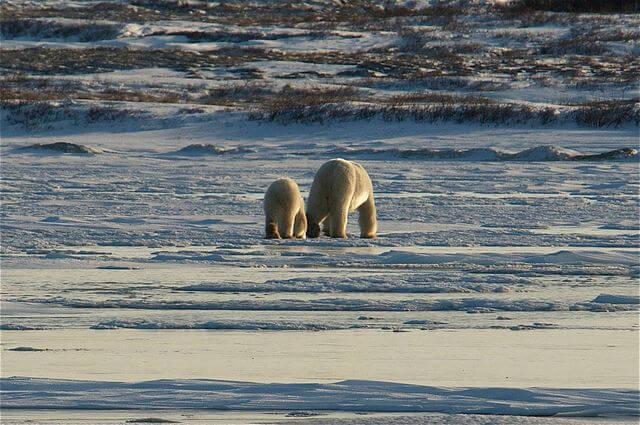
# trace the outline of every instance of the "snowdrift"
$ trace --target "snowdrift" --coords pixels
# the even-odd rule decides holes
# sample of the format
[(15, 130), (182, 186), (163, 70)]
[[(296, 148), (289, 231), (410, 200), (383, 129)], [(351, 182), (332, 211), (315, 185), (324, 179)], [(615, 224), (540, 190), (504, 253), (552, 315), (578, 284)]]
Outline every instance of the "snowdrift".
[(332, 149), (327, 154), (335, 156), (359, 157), (369, 159), (387, 159), (400, 158), (439, 161), (509, 161), (532, 162), (555, 161), (601, 161), (638, 160), (638, 150), (631, 148), (622, 148), (595, 154), (583, 154), (577, 151), (551, 145), (529, 148), (516, 153), (490, 148), (455, 149), (430, 149), (426, 148), (420, 149), (380, 148), (353, 148), (345, 147)]
[(27, 409), (49, 408), (66, 409), (193, 409), (254, 410), (325, 410), (359, 412), (429, 412), (498, 415), (600, 417), (614, 415), (638, 416), (639, 392), (635, 390), (583, 389), (444, 388), (375, 381), (350, 380), (327, 384), (310, 383), (298, 384), (274, 383), (269, 384), (211, 380), (160, 380), (134, 383), (51, 379), (43, 378), (11, 377), (0, 380), (2, 390), (1, 407)]
[(89, 155), (100, 154), (106, 152), (112, 152), (110, 151), (81, 144), (65, 142), (54, 142), (56, 143), (33, 144), (25, 147), (18, 148), (19, 152), (60, 154), (85, 154)]

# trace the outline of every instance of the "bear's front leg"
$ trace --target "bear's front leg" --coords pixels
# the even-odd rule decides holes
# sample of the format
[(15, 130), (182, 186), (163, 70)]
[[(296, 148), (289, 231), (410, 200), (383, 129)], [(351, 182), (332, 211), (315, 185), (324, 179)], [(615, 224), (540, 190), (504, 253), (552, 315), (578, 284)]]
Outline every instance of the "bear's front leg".
[(296, 213), (282, 217), (280, 224), (279, 222), (279, 227), (282, 232), (282, 237), (286, 239), (291, 239), (294, 235), (294, 226)]
[(320, 228), (319, 222), (314, 219), (314, 217), (307, 213), (306, 215), (307, 223), (307, 228), (306, 233), (307, 237), (312, 238), (317, 238), (320, 234), (321, 229)]

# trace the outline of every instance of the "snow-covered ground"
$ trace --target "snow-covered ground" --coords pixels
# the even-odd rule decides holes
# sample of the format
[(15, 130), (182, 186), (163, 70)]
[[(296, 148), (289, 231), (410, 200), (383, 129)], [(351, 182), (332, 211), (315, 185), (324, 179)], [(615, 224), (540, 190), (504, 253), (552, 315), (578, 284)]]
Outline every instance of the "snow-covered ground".
[[(274, 124), (245, 124), (241, 137), (216, 136), (217, 122), (186, 128), (114, 134), (102, 131), (42, 137), (20, 136), (3, 139), (2, 376), (3, 408), (15, 422), (32, 416), (31, 409), (56, 408), (75, 409), (169, 409), (164, 413), (118, 413), (101, 420), (157, 417), (190, 420), (229, 421), (229, 416), (214, 418), (198, 409), (267, 410), (281, 413), (273, 417), (237, 417), (238, 421), (291, 421), (286, 412), (329, 413), (329, 418), (300, 418), (306, 422), (383, 423), (391, 416), (344, 417), (336, 412), (447, 412), (451, 416), (427, 419), (460, 423), (459, 414), (610, 416), (638, 414), (638, 182), (637, 159), (500, 161), (473, 156), (459, 160), (362, 154), (349, 156), (347, 140), (358, 140), (362, 126), (335, 126), (339, 139), (332, 138), (332, 126), (286, 127), (279, 139)], [(266, 241), (262, 237), (261, 195), (271, 180), (285, 174), (297, 179), (306, 197), (314, 171), (337, 145), (344, 157), (360, 160), (372, 175), (381, 225), (377, 240), (357, 239), (357, 218), (351, 216), (349, 240)], [(461, 127), (432, 125), (425, 131), (459, 149), (486, 148), (496, 129)], [(582, 138), (581, 152), (598, 153), (632, 145), (635, 130), (616, 130), (617, 138), (610, 138), (611, 131), (567, 132), (565, 138)], [(445, 149), (445, 145), (411, 134), (414, 125), (398, 125), (399, 140), (382, 136), (371, 144), (406, 149)], [(522, 133), (509, 146), (515, 152), (557, 143), (563, 131), (543, 129), (509, 130)], [(72, 154), (17, 149), (31, 144), (57, 142), (82, 143), (105, 153)], [(190, 144), (209, 144), (232, 150), (227, 153), (172, 153)], [(367, 126), (389, 131), (388, 122), (370, 122)], [(423, 421), (428, 417), (401, 416), (398, 422)], [(524, 423), (544, 423), (518, 416), (513, 418)], [(293, 136), (307, 131), (309, 143)], [(65, 417), (58, 411), (44, 418)], [(139, 397), (135, 385), (147, 388)]]
[[(1, 157), (1, 353), (0, 402), (3, 423), (117, 423), (121, 422), (367, 424), (390, 423), (474, 423), (575, 424), (587, 421), (635, 423), (639, 414), (640, 192), (638, 122), (631, 118), (617, 125), (590, 126), (572, 118), (541, 123), (536, 119), (480, 121), (390, 119), (383, 114), (360, 119), (259, 120), (244, 95), (269, 96), (284, 87), (356, 86), (368, 93), (360, 104), (375, 104), (383, 97), (417, 92), (489, 97), (569, 114), (577, 101), (600, 99), (629, 102), (638, 89), (623, 77), (607, 82), (605, 76), (628, 71), (618, 59), (599, 54), (591, 74), (572, 71), (588, 54), (570, 61), (560, 52), (539, 59), (567, 67), (561, 73), (548, 68), (544, 85), (535, 71), (421, 78), (398, 75), (397, 63), (377, 62), (384, 46), (408, 48), (408, 24), (423, 31), (421, 51), (428, 56), (434, 42), (471, 40), (491, 49), (522, 49), (545, 52), (594, 22), (588, 16), (551, 18), (547, 24), (508, 20), (479, 32), (486, 10), (457, 17), (457, 25), (430, 17), (406, 22), (330, 26), (321, 38), (318, 24), (274, 25), (239, 20), (234, 8), (211, 15), (161, 9), (155, 19), (140, 1), (133, 22), (121, 22), (123, 8), (103, 9), (91, 2), (30, 2), (0, 1), (8, 17), (23, 22), (3, 31), (1, 67), (15, 72), (20, 52), (29, 47), (86, 49), (108, 47), (131, 53), (133, 49), (202, 55), (213, 49), (261, 46), (269, 55), (192, 68), (140, 65), (110, 70), (82, 68), (39, 70), (49, 59), (5, 80), (4, 94), (36, 97), (3, 103)], [(334, 156), (359, 161), (373, 180), (379, 224), (377, 239), (358, 239), (357, 215), (350, 216), (347, 239), (265, 240), (261, 199), (268, 185), (283, 174), (296, 179), (306, 199), (316, 168)], [(638, 18), (633, 15), (606, 15), (591, 32), (608, 41), (601, 48), (633, 56), (638, 36), (612, 33), (617, 25), (631, 32)], [(88, 6), (111, 17), (104, 27), (88, 28), (82, 14)], [(202, 98), (221, 88), (237, 93), (211, 105)], [(250, 75), (261, 74), (259, 87), (235, 87)], [(372, 64), (355, 65), (345, 55), (365, 53)], [(103, 98), (116, 87), (129, 97), (117, 100)], [(46, 19), (49, 26), (34, 26), (20, 20)], [(309, 10), (324, 10), (324, 2), (308, 2)], [(469, 52), (463, 57), (483, 61), (483, 54)], [(323, 51), (324, 58), (303, 56)]]

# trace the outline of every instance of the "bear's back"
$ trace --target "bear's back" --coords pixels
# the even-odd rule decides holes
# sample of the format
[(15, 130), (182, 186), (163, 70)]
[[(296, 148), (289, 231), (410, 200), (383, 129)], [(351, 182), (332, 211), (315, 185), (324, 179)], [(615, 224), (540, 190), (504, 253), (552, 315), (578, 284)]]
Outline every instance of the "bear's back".
[(292, 206), (298, 204), (301, 197), (298, 185), (292, 178), (284, 177), (276, 180), (269, 186), (265, 195), (264, 201), (265, 209), (270, 204), (274, 203), (284, 205), (288, 205)]

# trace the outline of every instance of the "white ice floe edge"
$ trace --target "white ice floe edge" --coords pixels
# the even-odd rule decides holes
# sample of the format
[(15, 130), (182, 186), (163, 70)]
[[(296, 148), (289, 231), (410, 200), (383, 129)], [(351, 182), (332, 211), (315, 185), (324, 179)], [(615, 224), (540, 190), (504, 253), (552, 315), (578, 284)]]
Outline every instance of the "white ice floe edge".
[(133, 383), (50, 379), (46, 378), (10, 377), (0, 379), (2, 395), (0, 405), (3, 409), (38, 409), (45, 408), (68, 409), (212, 409), (249, 411), (264, 410), (323, 410), (357, 412), (431, 412), (455, 414), (598, 417), (605, 416), (639, 416), (639, 399), (638, 390), (610, 389), (483, 388), (446, 388), (377, 381), (350, 380), (327, 384), (315, 383), (296, 384), (286, 383), (258, 383), (211, 380), (159, 380)]

